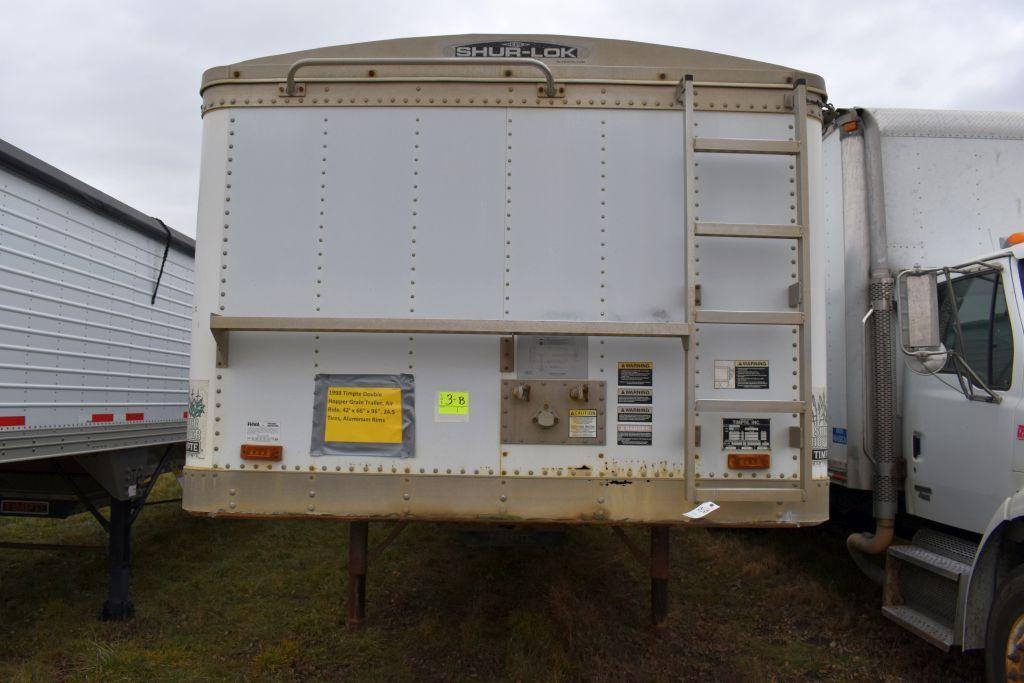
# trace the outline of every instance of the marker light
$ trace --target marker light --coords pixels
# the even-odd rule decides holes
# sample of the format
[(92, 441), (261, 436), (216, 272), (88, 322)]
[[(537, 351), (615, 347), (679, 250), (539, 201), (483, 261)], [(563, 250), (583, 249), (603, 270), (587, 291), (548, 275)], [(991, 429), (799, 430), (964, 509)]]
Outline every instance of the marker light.
[(1006, 245), (1009, 246), (1024, 243), (1024, 232), (1016, 232), (1007, 237), (1005, 241)]
[(282, 459), (283, 447), (279, 445), (268, 445), (262, 444), (258, 445), (252, 444), (242, 444), (240, 451), (240, 457), (245, 460), (279, 461)]
[(731, 469), (766, 469), (770, 467), (770, 454), (766, 453), (729, 453), (727, 460), (728, 467)]
[(841, 128), (843, 132), (849, 133), (858, 130), (858, 124), (855, 120), (853, 121), (849, 121), (843, 124)]

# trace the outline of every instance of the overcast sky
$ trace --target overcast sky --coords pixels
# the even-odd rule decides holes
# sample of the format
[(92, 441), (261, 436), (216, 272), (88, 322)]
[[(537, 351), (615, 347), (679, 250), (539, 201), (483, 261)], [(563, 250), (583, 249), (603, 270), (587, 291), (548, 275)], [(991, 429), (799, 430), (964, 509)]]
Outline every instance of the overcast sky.
[(1024, 110), (1024, 1), (891, 0), (887, 2), (738, 1), (592, 0), (585, 2), (517, 2), (513, 0), (329, 2), (296, 0), (268, 2), (219, 1), (3, 0), (0, 4), (0, 137), (189, 235), (194, 235), (201, 125), (198, 87), (205, 68), (262, 56), (329, 45), (408, 36), (483, 32), (564, 34), (636, 40), (701, 49), (790, 66), (823, 75), (835, 105)]

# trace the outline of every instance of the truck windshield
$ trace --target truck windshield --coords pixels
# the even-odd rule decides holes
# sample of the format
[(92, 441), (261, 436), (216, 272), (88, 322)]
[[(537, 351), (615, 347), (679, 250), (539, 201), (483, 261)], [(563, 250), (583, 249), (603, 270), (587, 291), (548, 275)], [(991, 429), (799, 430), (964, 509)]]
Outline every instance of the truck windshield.
[[(964, 276), (952, 280), (952, 288), (955, 301), (950, 301), (949, 288), (943, 283), (938, 286), (941, 340), (947, 349), (958, 352), (975, 373), (993, 390), (1008, 390), (1011, 383), (1013, 355), (1013, 339), (1001, 275), (997, 270)], [(962, 334), (958, 344), (953, 308), (954, 304), (959, 317)], [(940, 372), (955, 373), (951, 359)]]

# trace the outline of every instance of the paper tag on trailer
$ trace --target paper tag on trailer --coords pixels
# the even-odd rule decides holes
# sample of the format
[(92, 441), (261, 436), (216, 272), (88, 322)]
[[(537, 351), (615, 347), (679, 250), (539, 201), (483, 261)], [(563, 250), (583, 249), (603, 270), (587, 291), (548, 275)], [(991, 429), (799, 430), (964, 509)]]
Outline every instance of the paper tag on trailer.
[(702, 503), (690, 511), (682, 514), (684, 516), (693, 519), (699, 519), (704, 517), (716, 510), (721, 506), (711, 501)]

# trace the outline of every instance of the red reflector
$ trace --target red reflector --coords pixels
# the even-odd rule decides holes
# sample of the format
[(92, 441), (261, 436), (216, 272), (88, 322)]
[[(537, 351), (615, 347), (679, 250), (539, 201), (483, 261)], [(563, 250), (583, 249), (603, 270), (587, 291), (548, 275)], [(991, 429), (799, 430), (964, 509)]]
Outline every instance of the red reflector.
[(9, 514), (44, 515), (49, 514), (49, 503), (46, 501), (24, 500), (17, 500), (5, 499), (0, 504), (0, 513)]
[(139, 421), (144, 419), (144, 413), (126, 413), (125, 416), (126, 421)]
[(6, 427), (23, 426), (26, 424), (26, 420), (24, 416), (0, 416), (0, 427)]
[(104, 413), (102, 414), (92, 414), (91, 419), (92, 422), (113, 422), (114, 418), (113, 413)]
[(183, 415), (183, 419), (188, 419), (189, 417), (189, 413), (188, 411), (184, 411)]
[(240, 451), (240, 458), (248, 460), (281, 461), (284, 447), (278, 445), (266, 445), (242, 444)]
[(729, 453), (727, 459), (728, 467), (732, 469), (766, 469), (770, 467), (770, 454), (766, 453)]

